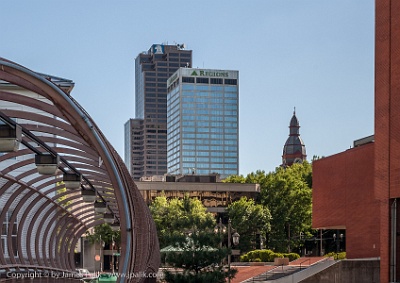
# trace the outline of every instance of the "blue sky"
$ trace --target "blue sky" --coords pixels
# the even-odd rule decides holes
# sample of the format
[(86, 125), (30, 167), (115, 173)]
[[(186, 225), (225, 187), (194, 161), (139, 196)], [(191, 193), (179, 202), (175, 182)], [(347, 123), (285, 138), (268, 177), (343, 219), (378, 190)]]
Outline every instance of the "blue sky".
[(308, 160), (314, 155), (328, 156), (348, 149), (354, 140), (373, 134), (374, 126), (374, 0), (368, 0), (250, 0), (246, 1), (222, 0), (185, 1), (181, 0), (130, 1), (78, 0), (63, 1), (37, 0), (15, 1), (0, 0), (0, 9), (2, 16), (0, 27), (0, 56), (36, 71), (71, 79), (77, 84), (71, 94), (89, 113), (123, 158), (124, 142), (123, 124), (130, 118), (134, 118), (134, 59), (139, 53), (148, 50), (153, 43), (185, 43), (187, 48), (193, 50), (193, 67), (239, 70), (240, 92), (240, 173), (245, 175), (256, 170), (273, 171), (281, 162), (282, 149), (289, 133), (288, 127), (294, 106), (301, 126), (300, 133), (306, 145)]

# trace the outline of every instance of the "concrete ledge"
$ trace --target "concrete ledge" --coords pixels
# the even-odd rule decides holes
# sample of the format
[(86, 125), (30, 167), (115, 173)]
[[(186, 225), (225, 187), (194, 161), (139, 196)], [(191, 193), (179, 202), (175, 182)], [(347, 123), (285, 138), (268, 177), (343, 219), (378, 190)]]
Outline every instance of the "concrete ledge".
[(289, 258), (275, 258), (274, 261), (274, 265), (276, 266), (285, 265), (289, 265)]
[[(347, 259), (349, 260), (336, 261), (336, 264), (330, 266), (323, 270), (321, 270), (317, 273), (313, 274), (309, 274), (306, 278), (299, 280), (299, 279), (292, 282), (311, 283), (380, 283), (380, 261), (376, 259), (365, 259), (351, 260)], [(308, 269), (310, 272), (312, 268), (308, 268), (303, 271), (295, 275), (302, 275), (302, 273), (307, 273)]]

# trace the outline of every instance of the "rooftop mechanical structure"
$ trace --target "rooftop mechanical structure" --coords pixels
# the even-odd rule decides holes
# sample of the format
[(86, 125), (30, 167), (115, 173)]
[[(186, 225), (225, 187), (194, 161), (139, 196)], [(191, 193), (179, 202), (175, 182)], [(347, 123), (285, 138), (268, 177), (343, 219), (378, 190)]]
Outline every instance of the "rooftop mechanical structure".
[[(72, 81), (37, 73), (4, 58), (0, 58), (0, 223), (2, 228), (0, 251), (0, 275), (12, 271), (71, 271), (75, 269), (74, 249), (81, 237), (87, 230), (100, 224), (114, 222), (114, 226), (120, 227), (121, 235), (121, 253), (118, 272), (123, 275), (118, 278), (119, 282), (155, 282), (155, 278), (147, 279), (145, 274), (156, 273), (159, 266), (160, 257), (156, 229), (150, 213), (124, 163), (89, 115), (70, 94), (74, 85)], [(130, 274), (143, 274), (136, 278), (128, 278)]]

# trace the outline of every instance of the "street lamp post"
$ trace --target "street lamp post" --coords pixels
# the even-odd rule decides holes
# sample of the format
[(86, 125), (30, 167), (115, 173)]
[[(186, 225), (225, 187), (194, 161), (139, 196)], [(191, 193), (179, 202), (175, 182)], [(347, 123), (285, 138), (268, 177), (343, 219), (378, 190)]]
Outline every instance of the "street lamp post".
[(112, 235), (111, 251), (111, 255), (112, 255), (111, 259), (112, 267), (112, 272), (114, 275), (114, 235)]
[[(229, 251), (228, 260), (228, 266), (230, 272), (231, 256), (231, 229), (232, 229), (231, 225), (231, 221), (229, 218), (228, 223), (228, 253)], [(230, 283), (230, 278), (229, 281)]]
[(84, 261), (84, 237), (81, 237), (81, 256), (82, 260), (81, 265), (82, 263), (82, 268), (85, 268)]
[(320, 256), (323, 256), (322, 247), (322, 239), (323, 241), (322, 234), (322, 229), (319, 230), (320, 234), (320, 240), (319, 238), (320, 242)]
[[(236, 231), (232, 234), (232, 231), (234, 231), (234, 229), (232, 229), (231, 221), (229, 218), (228, 223), (228, 229), (226, 229), (225, 225), (222, 224), (222, 221), (220, 217), (219, 222), (214, 229), (214, 233), (219, 233), (220, 237), (220, 248), (222, 248), (222, 234), (224, 234), (228, 231), (228, 238), (227, 245), (229, 253), (228, 256), (228, 265), (229, 275), (230, 277), (231, 263), (231, 253), (232, 241), (234, 246), (238, 245), (240, 236)], [(228, 278), (228, 282), (231, 282), (229, 276)]]
[[(228, 259), (228, 263), (229, 273), (231, 269), (231, 258), (232, 252), (230, 248), (231, 248), (231, 238), (234, 246), (238, 245), (240, 236), (236, 231), (231, 236), (232, 232), (231, 220), (229, 218), (228, 227), (228, 246), (229, 252)], [(230, 278), (229, 276), (228, 282), (231, 283)]]
[[(337, 230), (338, 236), (337, 234), (333, 234), (333, 238), (335, 243), (336, 243), (336, 253), (338, 254), (340, 250), (340, 243), (343, 239), (343, 234), (339, 234), (339, 230)], [(338, 260), (338, 255), (337, 258)]]
[(306, 256), (306, 251), (305, 244), (304, 233), (301, 231), (299, 235), (300, 243), (301, 247), (300, 249), (300, 253), (302, 256)]
[(100, 272), (103, 272), (103, 253), (102, 251), (105, 246), (105, 242), (101, 240), (103, 239), (102, 238), (100, 234)]
[(223, 219), (219, 218), (219, 223), (215, 226), (214, 231), (217, 235), (218, 233), (220, 237), (220, 248), (222, 248), (222, 234), (225, 234), (226, 233), (226, 229), (225, 225), (222, 224), (222, 220)]

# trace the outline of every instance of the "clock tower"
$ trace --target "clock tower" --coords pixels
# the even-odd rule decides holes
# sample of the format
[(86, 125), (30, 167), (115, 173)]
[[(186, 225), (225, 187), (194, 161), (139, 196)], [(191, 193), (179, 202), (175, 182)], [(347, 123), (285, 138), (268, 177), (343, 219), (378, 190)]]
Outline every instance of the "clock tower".
[(288, 139), (287, 139), (283, 149), (282, 162), (282, 166), (287, 167), (285, 166), (290, 166), (294, 163), (302, 163), (306, 158), (306, 149), (303, 141), (300, 136), (299, 131), (300, 125), (299, 127), (299, 122), (296, 116), (295, 109), (291, 118), (289, 128), (290, 130)]

